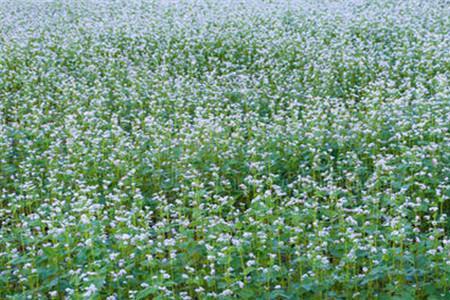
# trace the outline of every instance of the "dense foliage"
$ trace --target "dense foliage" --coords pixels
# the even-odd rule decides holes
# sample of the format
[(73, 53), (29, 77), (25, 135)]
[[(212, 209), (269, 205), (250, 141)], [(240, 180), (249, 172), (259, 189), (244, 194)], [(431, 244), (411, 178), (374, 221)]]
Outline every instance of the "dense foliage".
[(0, 299), (304, 299), (450, 299), (450, 246), (448, 213), (450, 209), (450, 2), (443, 0), (295, 0), (59, 1), (0, 0)]

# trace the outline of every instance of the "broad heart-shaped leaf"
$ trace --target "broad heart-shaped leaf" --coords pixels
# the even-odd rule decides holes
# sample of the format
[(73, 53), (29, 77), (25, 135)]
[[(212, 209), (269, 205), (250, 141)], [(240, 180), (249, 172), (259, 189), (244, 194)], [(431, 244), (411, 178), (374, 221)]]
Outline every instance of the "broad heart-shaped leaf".
[(157, 288), (155, 287), (148, 287), (140, 291), (136, 294), (136, 299), (138, 300), (142, 299), (146, 299), (151, 295), (156, 293), (157, 292)]
[(316, 285), (312, 280), (306, 279), (305, 281), (304, 279), (301, 285), (301, 287), (305, 290), (309, 292), (314, 291), (316, 287)]
[(59, 280), (59, 278), (56, 278), (52, 280), (47, 284), (45, 285), (45, 289), (46, 288), (50, 289), (54, 287), (58, 284)]
[(402, 295), (392, 297), (391, 299), (396, 300), (415, 300), (415, 297), (409, 294), (400, 294)]
[(424, 288), (424, 290), (427, 296), (427, 299), (447, 299), (449, 298), (444, 298), (442, 297), (440, 292), (434, 285), (430, 284), (426, 284)]
[(399, 292), (398, 295), (394, 296), (393, 299), (402, 300), (415, 300), (416, 298), (415, 293), (415, 289), (411, 287), (404, 286), (402, 290), (402, 291)]
[(240, 290), (236, 293), (238, 295), (239, 299), (254, 299), (256, 295), (256, 294), (253, 288), (249, 287), (247, 287)]
[(245, 267), (243, 271), (244, 275), (247, 275), (253, 271), (257, 269), (254, 267)]
[(54, 267), (39, 268), (37, 269), (37, 273), (40, 279), (40, 280), (45, 281), (52, 277), (56, 274), (58, 270), (57, 268), (53, 266)]
[(277, 290), (275, 290), (270, 293), (270, 299), (277, 300), (285, 299), (289, 299), (289, 297), (285, 290), (279, 289)]

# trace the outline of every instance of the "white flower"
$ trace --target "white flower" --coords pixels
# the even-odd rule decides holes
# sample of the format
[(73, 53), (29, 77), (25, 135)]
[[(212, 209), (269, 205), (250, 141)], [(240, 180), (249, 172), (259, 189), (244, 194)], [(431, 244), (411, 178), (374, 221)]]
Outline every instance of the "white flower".
[(83, 296), (88, 298), (92, 296), (97, 292), (97, 288), (94, 284), (90, 284), (85, 290), (85, 294), (84, 292)]
[(89, 224), (90, 222), (89, 218), (84, 214), (80, 217), (80, 222), (83, 224)]
[(57, 297), (58, 296), (58, 292), (56, 291), (50, 291), (49, 293), (50, 297)]

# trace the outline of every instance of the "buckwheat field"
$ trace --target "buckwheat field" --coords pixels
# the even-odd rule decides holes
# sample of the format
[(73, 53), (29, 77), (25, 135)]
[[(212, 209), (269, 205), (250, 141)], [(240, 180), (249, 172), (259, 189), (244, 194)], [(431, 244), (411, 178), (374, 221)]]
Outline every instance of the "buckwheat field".
[(180, 0), (50, 1), (0, 0), (0, 299), (450, 299), (450, 2), (445, 0)]

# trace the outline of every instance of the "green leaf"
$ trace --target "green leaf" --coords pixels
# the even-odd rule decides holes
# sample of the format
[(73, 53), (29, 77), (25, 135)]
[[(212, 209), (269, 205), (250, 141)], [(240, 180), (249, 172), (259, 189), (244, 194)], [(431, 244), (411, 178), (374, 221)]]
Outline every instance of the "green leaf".
[(254, 299), (255, 295), (256, 295), (254, 291), (251, 287), (247, 287), (247, 288), (242, 289), (237, 293), (240, 297), (238, 298), (247, 299)]
[(157, 288), (155, 287), (148, 287), (143, 290), (139, 291), (136, 295), (136, 299), (138, 300), (142, 299), (146, 299), (148, 296), (153, 295), (157, 292)]

